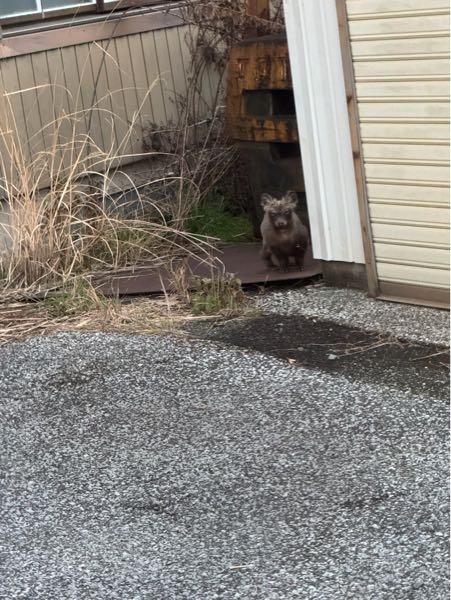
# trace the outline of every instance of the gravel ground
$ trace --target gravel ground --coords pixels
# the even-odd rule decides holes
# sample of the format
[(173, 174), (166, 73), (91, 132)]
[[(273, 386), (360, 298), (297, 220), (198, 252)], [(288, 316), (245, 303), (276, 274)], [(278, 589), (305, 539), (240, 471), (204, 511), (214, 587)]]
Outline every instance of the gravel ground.
[(216, 321), (188, 321), (184, 327), (192, 336), (265, 353), (303, 367), (344, 376), (353, 381), (378, 385), (382, 382), (391, 388), (393, 395), (397, 390), (416, 394), (422, 389), (430, 395), (442, 396), (449, 388), (449, 348), (398, 340), (392, 337), (373, 332), (367, 332), (330, 322), (296, 315), (284, 317), (274, 314), (249, 318), (239, 318)]
[(214, 343), (170, 336), (145, 336), (98, 333), (66, 333), (6, 345), (0, 349), (2, 442), (3, 516), (0, 527), (0, 599), (53, 600), (208, 600), (212, 599), (267, 600), (287, 599), (318, 600), (440, 600), (448, 598), (448, 436), (447, 393), (410, 393), (388, 385), (349, 380), (339, 374), (294, 366), (263, 354)]
[(286, 290), (267, 293), (258, 298), (257, 305), (265, 314), (296, 315), (321, 319), (364, 330), (390, 334), (401, 339), (445, 346), (449, 346), (450, 328), (449, 311), (398, 303), (377, 300), (367, 297), (366, 293), (360, 290), (342, 289), (320, 286), (309, 286), (296, 290)]

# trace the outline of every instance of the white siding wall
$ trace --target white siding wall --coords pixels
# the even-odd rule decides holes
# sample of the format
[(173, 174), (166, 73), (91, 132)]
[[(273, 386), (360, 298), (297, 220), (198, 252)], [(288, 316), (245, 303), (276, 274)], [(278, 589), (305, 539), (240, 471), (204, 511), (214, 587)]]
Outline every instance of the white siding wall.
[(354, 170), (336, 9), (334, 0), (284, 0), (284, 8), (300, 142), (314, 256), (322, 260), (364, 263), (363, 247)]
[(406, 284), (443, 289), (449, 286), (449, 0), (346, 0), (356, 83), (370, 213), (379, 282)]

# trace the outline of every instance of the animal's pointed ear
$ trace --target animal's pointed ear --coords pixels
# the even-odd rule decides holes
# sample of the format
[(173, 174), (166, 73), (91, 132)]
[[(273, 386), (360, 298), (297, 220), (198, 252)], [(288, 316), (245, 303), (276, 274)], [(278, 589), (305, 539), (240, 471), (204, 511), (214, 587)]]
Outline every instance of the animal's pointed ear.
[(296, 192), (290, 190), (286, 192), (285, 197), (286, 200), (289, 201), (293, 208), (294, 208), (297, 206), (298, 202), (298, 200)]
[(263, 193), (261, 196), (261, 206), (265, 209), (269, 204), (272, 200), (272, 196), (271, 195), (267, 193)]

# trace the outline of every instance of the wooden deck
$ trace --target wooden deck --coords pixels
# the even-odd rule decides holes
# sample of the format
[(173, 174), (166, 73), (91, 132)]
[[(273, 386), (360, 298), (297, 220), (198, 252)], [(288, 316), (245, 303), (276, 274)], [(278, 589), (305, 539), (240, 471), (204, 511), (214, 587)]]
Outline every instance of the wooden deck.
[[(299, 271), (296, 267), (292, 267), (288, 272), (277, 270), (268, 270), (259, 255), (260, 243), (250, 243), (224, 246), (216, 251), (217, 265), (212, 268), (222, 271), (233, 273), (245, 284), (263, 284), (272, 282), (305, 279), (321, 274), (321, 261), (313, 260), (310, 248), (305, 256), (305, 267), (303, 271)], [(135, 268), (133, 274), (129, 270), (121, 272), (120, 271), (98, 280), (96, 287), (103, 295), (114, 296), (159, 293), (166, 289), (170, 289), (170, 278), (167, 272), (146, 266)], [(193, 274), (207, 277), (211, 276), (212, 267), (198, 260), (190, 259), (188, 264)]]

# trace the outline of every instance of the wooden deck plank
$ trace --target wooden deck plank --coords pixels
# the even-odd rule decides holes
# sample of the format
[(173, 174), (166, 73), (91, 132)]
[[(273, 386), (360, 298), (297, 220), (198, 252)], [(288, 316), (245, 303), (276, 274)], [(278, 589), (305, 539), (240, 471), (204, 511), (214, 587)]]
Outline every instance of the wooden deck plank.
[[(287, 273), (280, 270), (268, 270), (259, 255), (260, 244), (256, 243), (228, 245), (217, 250), (216, 255), (222, 262), (226, 272), (233, 273), (245, 284), (261, 284), (273, 282), (305, 279), (321, 274), (321, 262), (312, 258), (311, 249), (308, 250), (305, 259), (305, 267), (302, 272), (293, 266)], [(165, 289), (170, 289), (169, 277), (167, 272), (144, 266), (136, 268), (132, 275), (129, 271), (117, 272), (108, 277), (104, 277), (96, 283), (96, 288), (102, 293), (109, 296), (160, 293)], [(191, 258), (189, 265), (194, 274), (207, 277), (211, 275), (211, 267)]]

